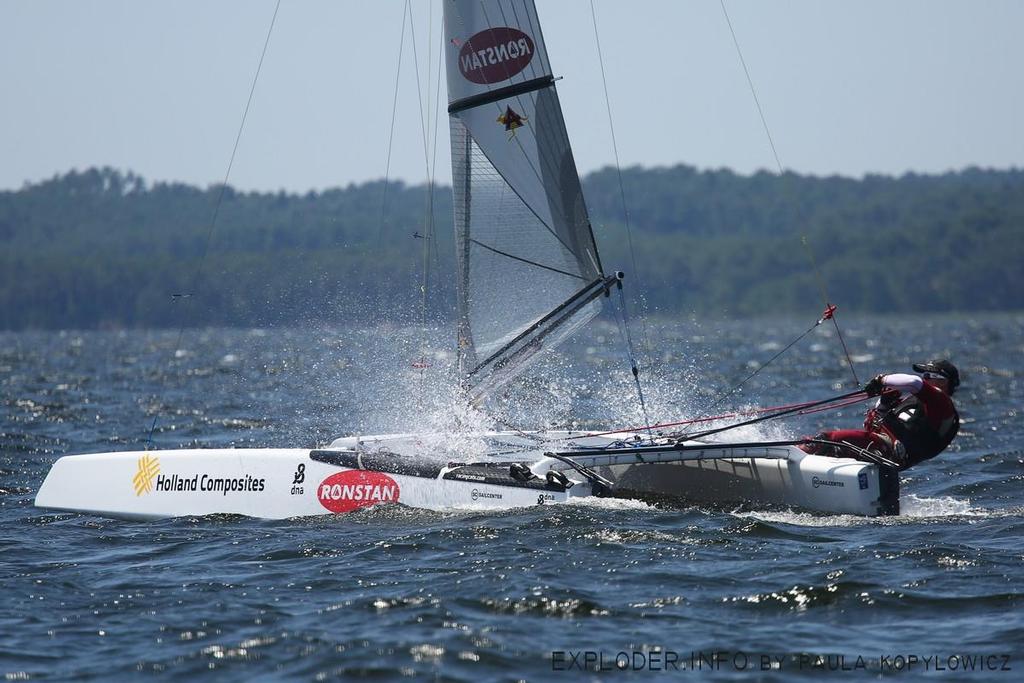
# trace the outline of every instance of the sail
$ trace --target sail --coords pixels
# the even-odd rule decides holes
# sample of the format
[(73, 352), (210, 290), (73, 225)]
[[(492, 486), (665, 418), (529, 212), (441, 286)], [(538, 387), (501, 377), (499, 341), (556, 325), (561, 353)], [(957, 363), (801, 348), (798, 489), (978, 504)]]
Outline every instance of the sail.
[(559, 343), (600, 312), (600, 297), (615, 280), (603, 274), (533, 0), (452, 0), (445, 3), (446, 59), (452, 154), (458, 286), (458, 340), (460, 368), (472, 395), (481, 396), (512, 378), (543, 350)]

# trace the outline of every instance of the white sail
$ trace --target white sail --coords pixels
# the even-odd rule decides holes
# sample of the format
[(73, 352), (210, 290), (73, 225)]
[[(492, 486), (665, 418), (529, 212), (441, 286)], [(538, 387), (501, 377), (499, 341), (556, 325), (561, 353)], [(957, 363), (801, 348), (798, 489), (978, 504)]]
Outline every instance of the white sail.
[(458, 280), (460, 367), (475, 398), (509, 380), (525, 367), (540, 349), (558, 344), (600, 311), (600, 297), (614, 280), (603, 275), (533, 0), (450, 0), (445, 3), (446, 57), (452, 153)]

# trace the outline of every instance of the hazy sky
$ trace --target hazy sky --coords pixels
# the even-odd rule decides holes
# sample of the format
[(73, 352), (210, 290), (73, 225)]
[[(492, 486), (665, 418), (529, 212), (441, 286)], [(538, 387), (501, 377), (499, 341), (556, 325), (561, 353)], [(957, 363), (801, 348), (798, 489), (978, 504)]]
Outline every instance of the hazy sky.
[[(1024, 166), (1024, 39), (1024, 1), (859, 0), (850, 2), (729, 0), (725, 1), (784, 166), (804, 173), (858, 175), (866, 173), (939, 172), (971, 165), (997, 167)], [(177, 180), (204, 185), (222, 179), (274, 7), (274, 0), (138, 1), (0, 0), (0, 188), (13, 188), (76, 168), (107, 165), (143, 174), (148, 180)], [(283, 0), (229, 183), (243, 189), (306, 191), (383, 177), (405, 0)], [(623, 164), (729, 167), (744, 173), (775, 166), (718, 0), (595, 0), (620, 156)], [(584, 173), (614, 162), (588, 0), (537, 0), (578, 165)], [(407, 29), (391, 175), (414, 183), (426, 178), (422, 121)], [(441, 0), (413, 0), (422, 95), (435, 101)], [(449, 181), (447, 119), (442, 105), (438, 130), (437, 178)]]

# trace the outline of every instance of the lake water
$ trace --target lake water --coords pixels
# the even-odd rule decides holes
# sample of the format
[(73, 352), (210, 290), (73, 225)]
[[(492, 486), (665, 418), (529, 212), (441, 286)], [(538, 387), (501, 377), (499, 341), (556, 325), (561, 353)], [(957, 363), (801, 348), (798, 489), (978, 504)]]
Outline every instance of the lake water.
[[(947, 355), (960, 366), (964, 384), (956, 397), (965, 425), (949, 452), (902, 475), (903, 516), (881, 519), (820, 515), (801, 511), (665, 507), (611, 500), (492, 513), (419, 511), (394, 505), (343, 516), (274, 521), (220, 517), (138, 523), (34, 509), (32, 499), (51, 463), (62, 454), (141, 448), (153, 423), (156, 446), (315, 446), (342, 434), (488, 426), (487, 418), (452, 412), (445, 354), (427, 354), (428, 369), (413, 368), (423, 343), (414, 329), (220, 330), (176, 332), (0, 333), (0, 671), (10, 679), (181, 679), (207, 671), (231, 680), (301, 680), (320, 679), (558, 680), (609, 667), (616, 675), (759, 680), (883, 674), (899, 670), (955, 678), (1018, 681), (1024, 667), (1024, 443), (1024, 314), (841, 321), (861, 381), (880, 371), (909, 371), (909, 362)], [(661, 422), (696, 415), (813, 323), (805, 319), (636, 325), (651, 417)], [(643, 424), (615, 328), (599, 326), (542, 365), (491, 411), (516, 428)], [(713, 410), (826, 398), (850, 390), (852, 378), (833, 328), (825, 324)], [(857, 426), (860, 406), (762, 427), (755, 436), (797, 436), (833, 426)], [(427, 345), (444, 346), (440, 332)]]

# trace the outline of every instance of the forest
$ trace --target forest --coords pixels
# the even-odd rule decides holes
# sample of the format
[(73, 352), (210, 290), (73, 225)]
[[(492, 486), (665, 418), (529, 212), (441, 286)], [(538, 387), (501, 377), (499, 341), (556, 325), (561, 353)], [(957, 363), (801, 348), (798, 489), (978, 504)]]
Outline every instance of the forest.
[[(378, 181), (305, 194), (241, 192), (227, 186), (196, 187), (180, 183), (148, 182), (133, 173), (94, 167), (0, 193), (0, 329), (76, 329), (144, 327), (405, 323), (427, 318), (440, 323), (452, 317), (454, 295), (451, 188)], [(615, 169), (606, 168), (584, 177), (584, 191), (605, 268), (625, 271), (632, 301), (650, 315), (736, 316), (820, 312), (825, 296), (849, 313), (894, 313), (1020, 310), (1016, 294), (1024, 290), (1024, 171), (969, 169), (937, 175), (818, 177), (762, 172), (751, 175), (679, 165), (667, 168), (629, 168), (622, 171), (623, 193)], [(428, 284), (424, 311), (421, 283)]]

